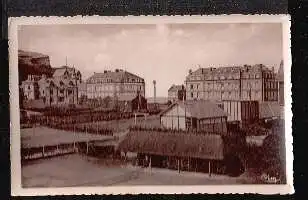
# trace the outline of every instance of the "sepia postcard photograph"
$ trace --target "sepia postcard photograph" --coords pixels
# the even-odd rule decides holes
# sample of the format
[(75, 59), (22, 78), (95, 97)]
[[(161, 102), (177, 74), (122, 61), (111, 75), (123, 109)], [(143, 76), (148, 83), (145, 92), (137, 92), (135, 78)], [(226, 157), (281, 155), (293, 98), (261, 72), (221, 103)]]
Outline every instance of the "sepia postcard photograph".
[(9, 19), (10, 62), (12, 195), (21, 195), (166, 193), (289, 193), (293, 191), (291, 105), (291, 80), (290, 29), (289, 17), (285, 15), (257, 16), (224, 16), (134, 17), (22, 17)]

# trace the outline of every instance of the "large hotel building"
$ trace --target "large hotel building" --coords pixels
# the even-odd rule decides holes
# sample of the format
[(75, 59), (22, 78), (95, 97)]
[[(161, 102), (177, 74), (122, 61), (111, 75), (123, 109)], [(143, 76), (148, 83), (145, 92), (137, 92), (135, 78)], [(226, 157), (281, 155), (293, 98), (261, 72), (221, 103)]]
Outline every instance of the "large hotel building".
[(130, 100), (136, 97), (139, 92), (144, 98), (145, 94), (145, 83), (144, 79), (138, 76), (126, 71), (119, 69), (114, 70), (116, 71), (108, 71), (106, 70), (102, 73), (96, 73), (86, 80), (86, 92), (87, 98), (92, 99), (102, 97), (100, 98), (111, 97), (116, 97), (120, 100)]
[(205, 68), (200, 68), (195, 71), (190, 70), (185, 82), (186, 84), (186, 96), (187, 100), (199, 99), (208, 100), (245, 100), (268, 101), (278, 101), (278, 84), (274, 70), (268, 68), (263, 65), (246, 66), (246, 65), (242, 67), (237, 67)]

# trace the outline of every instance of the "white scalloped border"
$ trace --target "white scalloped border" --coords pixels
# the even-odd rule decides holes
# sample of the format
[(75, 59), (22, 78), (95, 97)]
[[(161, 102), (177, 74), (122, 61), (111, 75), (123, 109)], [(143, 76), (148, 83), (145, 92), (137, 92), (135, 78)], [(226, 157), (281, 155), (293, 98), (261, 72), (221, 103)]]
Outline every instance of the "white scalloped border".
[[(60, 17), (56, 16), (44, 17), (19, 17), (9, 18), (8, 22), (9, 32), (9, 79), (11, 124), (10, 122), (11, 142), (11, 192), (13, 196), (29, 196), (58, 195), (107, 194), (115, 195), (118, 194), (191, 194), (206, 193), (211, 194), (222, 193), (226, 194), (247, 193), (270, 194), (290, 194), (294, 193), (293, 180), (293, 159), (292, 116), (291, 105), (292, 101), (291, 94), (291, 39), (290, 26), (291, 24), (289, 15), (209, 15), (205, 16), (119, 16), (115, 17), (101, 16), (86, 16)], [(286, 143), (287, 181), (287, 185), (218, 185), (182, 186), (121, 186), (99, 187), (73, 187), (51, 188), (32, 188), (26, 189), (21, 187), (20, 141), (19, 107), (18, 82), (18, 68), (17, 64), (18, 58), (18, 44), (17, 35), (18, 25), (38, 25), (61, 24), (145, 24), (168, 23), (244, 23), (242, 22), (257, 23), (283, 23), (283, 47), (285, 82), (285, 125)]]

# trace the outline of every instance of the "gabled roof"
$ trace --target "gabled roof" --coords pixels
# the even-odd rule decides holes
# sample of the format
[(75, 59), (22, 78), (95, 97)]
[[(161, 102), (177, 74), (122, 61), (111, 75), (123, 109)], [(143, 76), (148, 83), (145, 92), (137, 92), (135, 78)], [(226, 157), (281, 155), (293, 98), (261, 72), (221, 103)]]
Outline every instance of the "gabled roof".
[(176, 91), (183, 90), (181, 89), (185, 86), (181, 85), (172, 85), (168, 90), (168, 92), (172, 91)]
[(128, 152), (135, 152), (152, 154), (156, 155), (175, 156), (209, 159), (222, 160), (224, 157), (223, 138), (219, 135), (209, 135), (193, 134), (189, 133), (183, 134), (167, 132), (151, 131), (130, 131), (124, 139), (120, 142), (118, 147), (121, 151)]
[(75, 86), (75, 82), (72, 80), (63, 79), (47, 78), (43, 78), (39, 80), (38, 83), (40, 87), (48, 87), (52, 84), (53, 84), (58, 87), (59, 87), (63, 86), (61, 85), (62, 83), (64, 87), (65, 86)]
[(176, 102), (170, 105), (166, 110), (161, 113), (161, 115), (165, 114), (167, 112), (175, 106), (178, 105), (193, 117), (200, 119), (210, 118), (221, 117), (227, 117), (228, 115), (227, 113), (216, 104), (209, 101), (201, 100), (192, 100), (194, 101), (189, 101), (181, 102), (183, 101)]
[(260, 118), (263, 119), (279, 117), (284, 118), (284, 111), (283, 106), (280, 106), (278, 102), (260, 102), (259, 105)]
[(75, 84), (73, 80), (63, 79), (54, 79), (52, 80), (55, 84), (55, 85), (59, 87), (64, 86), (74, 86)]
[(63, 67), (55, 68), (54, 68), (55, 70), (53, 74), (53, 77), (58, 77), (63, 76), (66, 71), (70, 74), (72, 74), (76, 71), (75, 68), (66, 66), (61, 66)]

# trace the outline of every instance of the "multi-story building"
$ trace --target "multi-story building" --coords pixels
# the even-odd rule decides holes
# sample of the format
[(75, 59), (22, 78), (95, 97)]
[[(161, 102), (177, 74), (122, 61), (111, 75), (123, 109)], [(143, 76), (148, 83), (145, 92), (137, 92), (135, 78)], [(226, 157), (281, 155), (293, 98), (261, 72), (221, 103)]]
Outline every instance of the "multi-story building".
[(174, 101), (186, 99), (186, 93), (184, 85), (175, 85), (173, 84), (168, 90), (168, 100), (174, 102)]
[(200, 68), (195, 71), (190, 70), (189, 74), (186, 78), (186, 96), (188, 100), (196, 99), (213, 100), (245, 100), (268, 101), (278, 101), (278, 86), (274, 71), (273, 69), (269, 69), (263, 65), (246, 66), (246, 65), (242, 67), (237, 66), (235, 67), (207, 68)]
[(89, 99), (110, 97), (116, 97), (120, 99), (130, 99), (130, 100), (134, 99), (139, 92), (144, 98), (145, 94), (145, 83), (144, 79), (136, 75), (126, 71), (119, 69), (114, 70), (116, 71), (108, 71), (106, 70), (102, 73), (96, 73), (86, 80), (87, 96)]
[(28, 75), (28, 76), (27, 80), (23, 81), (21, 85), (22, 91), (24, 95), (25, 100), (31, 100), (38, 99), (39, 97), (39, 87), (37, 83), (37, 82), (40, 78), (40, 76), (32, 75)]
[[(26, 99), (30, 99), (34, 100), (39, 99), (43, 101), (46, 106), (51, 106), (72, 104), (76, 104), (78, 99), (78, 86), (81, 82), (81, 72), (72, 67), (64, 66), (59, 68), (55, 68), (52, 77), (48, 78), (46, 75), (42, 75), (40, 79), (31, 79), (31, 75), (29, 80), (23, 81), (22, 83), (24, 95), (30, 96)], [(31, 93), (29, 90), (25, 90), (25, 88), (31, 89)]]

